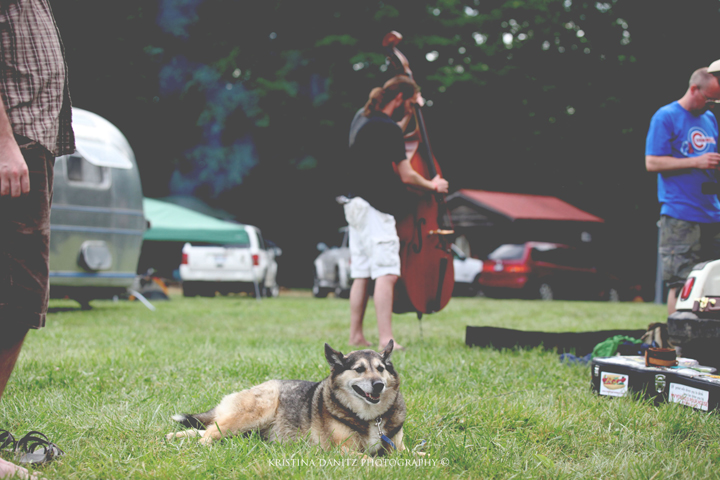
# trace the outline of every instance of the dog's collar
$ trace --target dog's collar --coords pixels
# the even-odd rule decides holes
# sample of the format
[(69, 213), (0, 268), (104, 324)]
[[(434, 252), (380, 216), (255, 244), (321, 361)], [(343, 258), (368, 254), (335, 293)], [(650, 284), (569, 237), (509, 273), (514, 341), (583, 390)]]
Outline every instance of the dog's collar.
[(382, 422), (382, 418), (378, 417), (375, 422), (377, 428), (381, 439), (383, 441), (390, 445), (394, 450), (396, 450), (396, 446), (395, 445), (391, 439), (385, 435), (381, 427)]

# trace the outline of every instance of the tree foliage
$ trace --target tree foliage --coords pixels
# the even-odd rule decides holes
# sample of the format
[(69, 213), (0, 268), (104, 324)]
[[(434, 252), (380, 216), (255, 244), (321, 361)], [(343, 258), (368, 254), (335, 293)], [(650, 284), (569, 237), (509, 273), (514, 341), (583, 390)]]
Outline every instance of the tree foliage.
[(274, 0), (126, 0), (122, 2), (64, 0), (53, 5), (68, 53), (74, 103), (108, 118), (126, 134), (137, 155), (146, 196), (188, 193), (237, 215), (240, 221), (255, 224), (285, 249), (287, 257), (308, 263), (284, 278), (290, 283), (306, 281), (314, 246), (343, 224), (342, 212), (332, 198), (342, 192), (337, 180), (345, 153), (349, 122), (372, 89), (390, 76), (380, 44), (383, 34), (395, 29), (405, 36), (401, 46), (429, 104), (425, 114), (434, 149), (452, 189), (469, 188), (554, 195), (606, 219), (621, 261), (653, 278), (656, 211), (655, 178), (643, 170), (644, 139), (650, 117), (658, 107), (682, 96), (692, 71), (720, 57), (711, 40), (719, 17), (718, 0), (696, 0), (681, 4), (668, 0), (388, 0), (384, 1)]

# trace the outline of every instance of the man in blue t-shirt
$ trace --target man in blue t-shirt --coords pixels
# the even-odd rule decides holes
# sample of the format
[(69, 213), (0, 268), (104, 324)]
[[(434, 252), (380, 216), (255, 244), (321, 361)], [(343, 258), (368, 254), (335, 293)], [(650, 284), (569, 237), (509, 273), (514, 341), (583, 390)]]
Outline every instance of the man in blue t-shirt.
[(710, 109), (720, 102), (720, 85), (717, 78), (708, 72), (708, 68), (700, 68), (692, 74), (687, 91), (682, 98), (659, 109), (652, 118), (646, 141), (646, 167), (648, 172), (658, 172), (658, 199), (661, 205), (660, 236), (660, 253), (662, 261), (663, 279), (669, 287), (668, 302), (668, 313), (674, 313), (678, 290), (683, 284), (693, 266), (701, 261), (720, 258), (720, 209), (718, 175), (720, 156), (718, 152), (718, 123)]

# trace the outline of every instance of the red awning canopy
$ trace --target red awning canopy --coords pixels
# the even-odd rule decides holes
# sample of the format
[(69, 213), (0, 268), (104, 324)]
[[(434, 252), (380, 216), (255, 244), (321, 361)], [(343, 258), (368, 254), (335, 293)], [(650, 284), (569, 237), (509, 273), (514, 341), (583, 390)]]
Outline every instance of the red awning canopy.
[(462, 189), (448, 197), (448, 201), (452, 198), (463, 198), (478, 206), (495, 212), (512, 220), (540, 220), (563, 221), (590, 222), (604, 223), (603, 219), (586, 212), (555, 197), (547, 196), (474, 190)]

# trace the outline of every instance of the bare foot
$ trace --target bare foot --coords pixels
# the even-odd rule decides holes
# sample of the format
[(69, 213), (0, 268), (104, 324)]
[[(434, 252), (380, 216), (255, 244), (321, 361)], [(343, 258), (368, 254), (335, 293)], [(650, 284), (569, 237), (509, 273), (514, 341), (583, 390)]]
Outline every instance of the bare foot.
[(352, 346), (357, 346), (366, 347), (371, 346), (371, 343), (367, 341), (364, 337), (356, 338), (352, 338), (351, 336), (349, 343)]
[[(405, 351), (405, 348), (396, 341), (393, 338), (394, 344), (393, 351)], [(380, 345), (379, 350), (383, 350), (385, 349), (389, 340), (388, 341), (388, 342), (380, 342)]]
[(30, 475), (27, 469), (18, 466), (4, 460), (0, 458), (0, 479), (12, 477), (12, 478), (29, 479), (38, 479), (37, 474)]

